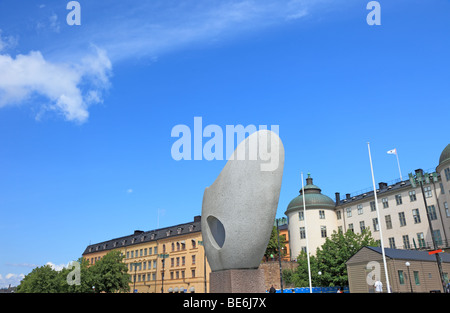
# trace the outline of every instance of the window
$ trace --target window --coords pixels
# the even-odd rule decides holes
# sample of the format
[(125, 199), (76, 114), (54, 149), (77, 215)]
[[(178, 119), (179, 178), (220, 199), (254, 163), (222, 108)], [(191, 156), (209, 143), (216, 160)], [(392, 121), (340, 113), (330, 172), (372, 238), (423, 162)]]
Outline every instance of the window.
[(346, 209), (347, 215), (347, 217), (351, 217), (352, 216), (352, 212), (351, 207)]
[(388, 208), (389, 206), (388, 199), (386, 198), (382, 198), (383, 208)]
[(304, 212), (303, 211), (299, 211), (298, 213), (299, 221), (303, 221), (304, 219)]
[(437, 216), (435, 206), (433, 205), (427, 207), (427, 212), (428, 216), (430, 219), (431, 220), (437, 220)]
[(428, 198), (432, 197), (432, 195), (431, 186), (426, 186), (428, 187), (424, 187), (425, 197)]
[(424, 235), (423, 233), (417, 233), (417, 235), (419, 246), (420, 248), (424, 248), (426, 246), (425, 242)]
[(374, 231), (379, 231), (379, 229), (378, 218), (373, 218), (372, 221), (373, 221), (373, 225)]
[(192, 255), (192, 265), (195, 265), (196, 263), (196, 255)]
[(392, 224), (391, 217), (390, 215), (386, 215), (385, 218), (386, 224), (386, 228), (388, 229), (392, 229)]
[(446, 168), (444, 171), (445, 175), (447, 181), (450, 181), (450, 168)]
[(350, 231), (354, 233), (354, 227), (353, 223), (350, 223), (348, 226), (348, 228)]
[(306, 237), (305, 227), (300, 227), (300, 239), (305, 239)]
[(196, 248), (196, 242), (193, 238), (191, 241), (192, 245), (192, 248)]
[(362, 204), (358, 204), (360, 205), (357, 205), (358, 214), (360, 215), (363, 214), (363, 208)]
[(443, 185), (442, 182), (440, 184), (441, 194), (445, 194), (445, 190)]
[(326, 238), (327, 237), (327, 233), (326, 226), (321, 226), (320, 228), (321, 232), (321, 236), (322, 238)]
[(171, 258), (171, 267), (175, 266), (174, 265), (174, 258)]
[(414, 280), (416, 285), (420, 285), (419, 272), (417, 271), (415, 271), (413, 272), (414, 276)]
[(339, 220), (341, 219), (341, 212), (339, 209), (337, 212), (336, 210), (337, 220)]
[(364, 221), (360, 221), (360, 229), (361, 233), (363, 233), (365, 229), (365, 222)]
[(404, 285), (405, 283), (404, 274), (402, 270), (398, 270), (398, 274), (399, 280), (400, 285)]
[(395, 195), (396, 203), (397, 205), (401, 205), (402, 203), (402, 198), (400, 194), (399, 195)]
[(446, 214), (446, 217), (450, 217), (450, 213), (449, 209), (448, 204), (447, 202), (444, 202), (444, 206)]
[(325, 211), (323, 210), (319, 210), (319, 218), (321, 219), (325, 219)]
[(195, 273), (196, 275), (195, 270), (196, 269), (192, 269), (191, 272), (192, 278), (195, 278)]
[(398, 214), (399, 216), (400, 226), (406, 226), (406, 221), (404, 212), (399, 212)]
[(395, 249), (396, 248), (395, 245), (395, 241), (394, 237), (390, 237), (389, 239), (388, 237), (389, 243), (389, 245), (391, 249)]
[(402, 237), (403, 241), (404, 249), (410, 249), (410, 245), (409, 236), (407, 235), (403, 235)]
[(412, 202), (417, 200), (415, 190), (411, 190), (413, 191), (409, 191), (409, 193), (410, 201)]
[(440, 230), (434, 230), (433, 233), (434, 240), (435, 240), (437, 245), (442, 245), (442, 239), (441, 235)]
[(177, 267), (180, 266), (180, 257), (177, 257), (176, 260), (176, 265)]
[(371, 201), (370, 203), (370, 207), (371, 211), (376, 211), (376, 208), (375, 201)]
[(420, 209), (415, 208), (417, 209), (413, 209), (412, 211), (413, 213), (414, 223), (416, 224), (421, 223), (420, 215), (419, 210)]

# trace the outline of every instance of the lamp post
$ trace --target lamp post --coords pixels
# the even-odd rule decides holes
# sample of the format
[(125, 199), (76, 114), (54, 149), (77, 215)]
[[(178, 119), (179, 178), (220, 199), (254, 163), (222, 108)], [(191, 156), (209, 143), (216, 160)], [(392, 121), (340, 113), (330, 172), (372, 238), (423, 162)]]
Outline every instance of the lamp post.
[[(425, 194), (423, 184), (426, 183), (430, 183), (430, 179), (436, 182), (438, 181), (436, 173), (431, 174), (425, 173), (423, 174), (422, 170), (416, 170), (415, 173), (416, 173), (415, 177), (412, 173), (408, 173), (410, 182), (412, 187), (416, 187), (418, 182), (419, 186), (420, 185), (425, 207), (427, 214), (427, 218), (432, 239), (433, 246), (434, 250), (437, 250), (438, 246), (434, 235), (434, 231), (432, 225)], [(444, 293), (445, 291), (445, 282), (443, 273), (442, 269), (441, 260), (439, 253), (435, 253), (437, 263), (441, 281), (441, 283)]]
[(198, 241), (198, 244), (202, 246), (203, 246), (204, 254), (204, 293), (207, 293), (207, 285), (206, 268), (206, 254), (204, 246), (203, 241)]
[(164, 293), (164, 288), (163, 290), (164, 284), (164, 275), (165, 263), (165, 259), (169, 257), (169, 254), (164, 254), (165, 253), (157, 255), (161, 258), (162, 258), (162, 266), (163, 264), (162, 273), (162, 284), (161, 293)]
[(279, 233), (279, 228), (278, 219), (276, 219), (277, 236), (278, 250), (279, 262), (280, 280), (280, 285), (281, 293), (283, 293), (283, 286), (282, 271), (281, 254), (280, 244)]
[(406, 261), (408, 262), (405, 262), (406, 267), (407, 265), (408, 273), (409, 281), (410, 283), (411, 293), (413, 293), (412, 282), (411, 283), (410, 268), (410, 262)]

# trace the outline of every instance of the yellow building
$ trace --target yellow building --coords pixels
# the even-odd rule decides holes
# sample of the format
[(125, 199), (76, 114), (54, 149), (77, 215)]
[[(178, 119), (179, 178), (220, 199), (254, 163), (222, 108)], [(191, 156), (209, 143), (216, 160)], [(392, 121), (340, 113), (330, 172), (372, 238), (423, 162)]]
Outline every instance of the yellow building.
[(82, 256), (93, 264), (111, 250), (120, 250), (124, 257), (124, 261), (127, 265), (130, 276), (130, 291), (149, 293), (186, 292), (208, 292), (210, 267), (206, 259), (202, 242), (200, 216), (195, 216), (193, 222), (173, 226), (150, 231), (135, 231), (133, 235), (118, 238), (88, 246)]

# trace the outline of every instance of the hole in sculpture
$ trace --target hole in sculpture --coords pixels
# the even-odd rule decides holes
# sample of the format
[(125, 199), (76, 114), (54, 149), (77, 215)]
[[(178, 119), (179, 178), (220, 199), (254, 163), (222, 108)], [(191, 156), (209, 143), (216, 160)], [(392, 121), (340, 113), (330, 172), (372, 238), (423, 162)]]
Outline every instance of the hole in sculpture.
[(208, 216), (207, 221), (211, 233), (214, 240), (216, 244), (219, 248), (222, 248), (225, 241), (225, 230), (223, 224), (216, 217), (212, 216)]

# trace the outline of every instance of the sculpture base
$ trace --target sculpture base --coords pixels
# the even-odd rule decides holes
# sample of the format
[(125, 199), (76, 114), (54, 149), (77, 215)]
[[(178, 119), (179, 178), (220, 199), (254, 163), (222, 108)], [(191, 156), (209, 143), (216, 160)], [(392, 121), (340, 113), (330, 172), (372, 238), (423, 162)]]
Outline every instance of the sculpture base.
[(265, 280), (264, 271), (261, 269), (230, 269), (232, 270), (227, 270), (212, 272), (210, 274), (210, 293), (265, 293)]

